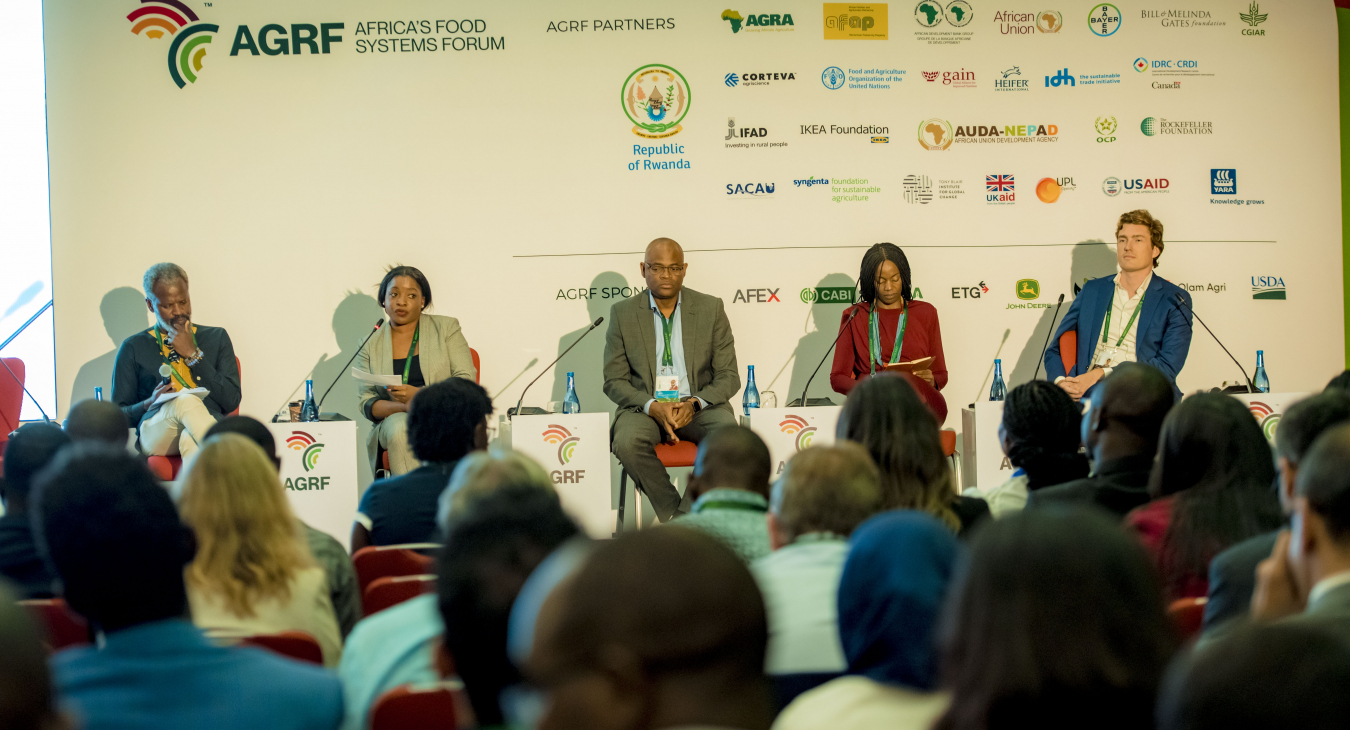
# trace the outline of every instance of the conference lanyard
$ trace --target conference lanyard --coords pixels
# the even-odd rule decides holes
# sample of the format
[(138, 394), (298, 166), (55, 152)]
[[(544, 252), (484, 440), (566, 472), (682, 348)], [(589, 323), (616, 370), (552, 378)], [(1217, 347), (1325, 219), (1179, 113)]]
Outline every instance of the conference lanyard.
[[(1135, 321), (1142, 307), (1144, 297), (1141, 293), (1140, 299), (1124, 328), (1116, 344), (1117, 347), (1121, 346), (1128, 332)], [(1105, 322), (1103, 327), (1102, 344), (1108, 344), (1108, 336), (1112, 313), (1114, 306), (1113, 304), (1107, 310)]]
[(420, 317), (418, 323), (415, 328), (414, 335), (405, 359), (404, 369), (402, 375), (402, 384), (407, 385), (409, 381), (411, 364), (413, 357), (417, 350), (420, 332)]
[(664, 340), (664, 350), (662, 354), (661, 363), (662, 366), (673, 366), (672, 334), (673, 330), (673, 317), (675, 312), (668, 318), (660, 312), (659, 307), (655, 310), (661, 320)]
[[(871, 374), (875, 374), (877, 364), (881, 362), (881, 352), (879, 324), (876, 308), (872, 307), (869, 317), (869, 337)], [(899, 363), (903, 340), (907, 324), (907, 303), (899, 319), (894, 347), (890, 360), (890, 364)]]

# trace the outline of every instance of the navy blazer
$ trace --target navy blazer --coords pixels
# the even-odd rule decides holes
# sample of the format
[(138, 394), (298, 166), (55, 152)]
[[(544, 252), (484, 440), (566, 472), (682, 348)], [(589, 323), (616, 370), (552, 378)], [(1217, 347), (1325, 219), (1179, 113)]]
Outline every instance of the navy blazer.
[[(1144, 296), (1137, 327), (1136, 346), (1136, 361), (1156, 367), (1173, 381), (1173, 389), (1177, 391), (1175, 381), (1186, 360), (1192, 336), (1191, 298), (1187, 292), (1157, 275), (1156, 270)], [(1044, 364), (1048, 379), (1052, 381), (1061, 376), (1077, 376), (1090, 369), (1092, 356), (1099, 340), (1104, 319), (1114, 297), (1115, 277), (1109, 276), (1088, 281), (1073, 302), (1046, 350)], [(1078, 331), (1077, 361), (1071, 372), (1065, 372), (1058, 339), (1071, 328)], [(1185, 308), (1176, 302), (1177, 294), (1183, 297)]]

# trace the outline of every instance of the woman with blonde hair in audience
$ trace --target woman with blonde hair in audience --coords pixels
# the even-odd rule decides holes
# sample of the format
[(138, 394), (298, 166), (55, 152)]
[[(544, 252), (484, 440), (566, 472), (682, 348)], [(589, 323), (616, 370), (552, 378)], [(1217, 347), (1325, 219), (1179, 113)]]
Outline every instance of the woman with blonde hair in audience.
[(260, 447), (243, 436), (228, 433), (212, 437), (199, 450), (176, 485), (182, 518), (195, 532), (198, 545), (195, 560), (184, 570), (193, 622), (213, 637), (231, 638), (296, 630), (311, 635), (321, 646), (326, 666), (335, 667), (341, 655), (341, 639), (323, 570), (315, 562), (307, 546), (302, 527), (289, 505), (276, 470)]

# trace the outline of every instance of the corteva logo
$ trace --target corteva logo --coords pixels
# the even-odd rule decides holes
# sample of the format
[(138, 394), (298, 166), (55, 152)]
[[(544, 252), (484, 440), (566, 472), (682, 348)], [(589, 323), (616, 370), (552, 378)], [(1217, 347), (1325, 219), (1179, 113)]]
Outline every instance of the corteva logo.
[(197, 80), (196, 73), (202, 70), (206, 50), (205, 45), (212, 42), (214, 35), (219, 29), (218, 25), (202, 22), (191, 8), (179, 0), (158, 0), (149, 4), (143, 0), (143, 4), (128, 14), (127, 18), (132, 24), (131, 32), (155, 40), (163, 39), (166, 33), (173, 38), (169, 45), (167, 62), (171, 78), (180, 89)]

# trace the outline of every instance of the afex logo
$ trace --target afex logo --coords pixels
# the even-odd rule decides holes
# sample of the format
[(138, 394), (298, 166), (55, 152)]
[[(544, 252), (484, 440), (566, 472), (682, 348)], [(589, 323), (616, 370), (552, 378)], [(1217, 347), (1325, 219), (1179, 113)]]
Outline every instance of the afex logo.
[(951, 299), (979, 299), (983, 294), (987, 294), (989, 290), (984, 281), (981, 281), (977, 286), (967, 287), (951, 287)]
[(779, 288), (749, 288), (745, 289), (738, 289), (733, 297), (733, 303), (741, 302), (744, 303), (760, 303), (781, 302), (778, 296)]
[[(549, 424), (542, 434), (543, 442), (558, 445), (557, 455), (559, 466), (566, 466), (574, 458), (580, 437), (572, 435), (568, 429), (558, 424)], [(575, 484), (581, 482), (585, 476), (585, 470), (562, 469), (552, 471), (550, 475), (554, 484), (566, 483)]]

